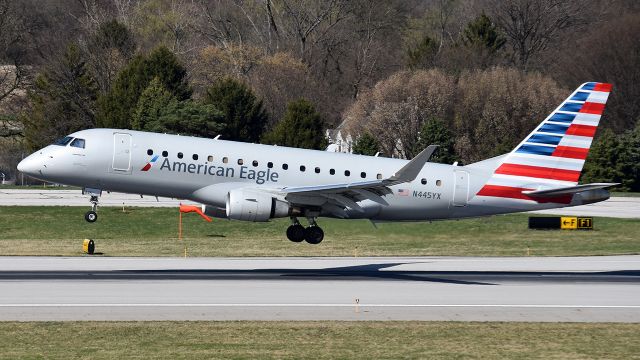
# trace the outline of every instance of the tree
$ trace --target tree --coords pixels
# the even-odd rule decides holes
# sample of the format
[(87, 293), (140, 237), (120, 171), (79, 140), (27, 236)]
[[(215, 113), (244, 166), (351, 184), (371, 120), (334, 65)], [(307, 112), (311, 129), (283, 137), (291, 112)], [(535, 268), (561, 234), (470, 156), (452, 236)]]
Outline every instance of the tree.
[(144, 130), (161, 133), (168, 133), (212, 138), (220, 134), (224, 130), (223, 118), (223, 114), (211, 105), (202, 104), (193, 100), (178, 101), (174, 100), (161, 109), (156, 119), (152, 119), (146, 123)]
[(453, 135), (444, 121), (436, 118), (431, 118), (424, 123), (421, 129), (419, 139), (416, 145), (417, 146), (416, 153), (424, 149), (431, 144), (439, 145), (439, 147), (435, 153), (431, 156), (430, 162), (449, 164), (453, 163), (455, 160)]
[(37, 77), (34, 89), (29, 94), (32, 108), (29, 114), (23, 117), (27, 146), (32, 150), (43, 147), (58, 138), (69, 133), (95, 126), (95, 104), (97, 96), (97, 87), (94, 80), (89, 74), (84, 57), (76, 45), (71, 44), (61, 59), (52, 62), (50, 68)]
[(130, 128), (132, 119), (140, 96), (154, 78), (158, 77), (167, 90), (180, 101), (190, 98), (192, 92), (187, 82), (185, 69), (179, 62), (175, 55), (165, 48), (161, 47), (152, 52), (148, 57), (138, 55), (121, 71), (109, 92), (99, 98), (98, 125), (102, 127), (125, 128)]
[(468, 23), (462, 35), (463, 43), (468, 46), (486, 49), (491, 53), (496, 52), (504, 46), (506, 40), (488, 16), (482, 13), (472, 21)]
[(637, 12), (618, 17), (609, 23), (600, 24), (584, 32), (583, 37), (572, 42), (555, 56), (553, 70), (554, 77), (560, 80), (569, 87), (574, 87), (586, 81), (599, 81), (613, 84), (613, 88), (609, 96), (601, 124), (621, 133), (636, 127), (635, 123), (640, 117), (640, 101), (631, 101), (640, 98), (640, 42), (637, 35), (640, 31), (640, 13)]
[(457, 95), (453, 128), (456, 134), (456, 154), (466, 163), (509, 152), (569, 95), (570, 91), (562, 88), (552, 79), (536, 73), (528, 73), (512, 68), (495, 67), (487, 70), (464, 71), (459, 77), (457, 85)]
[(265, 135), (264, 140), (267, 143), (300, 148), (313, 149), (324, 149), (327, 145), (327, 141), (324, 135), (324, 123), (320, 115), (315, 109), (314, 105), (303, 98), (289, 103), (287, 110), (283, 118), (276, 125), (273, 130)]
[(203, 104), (190, 100), (180, 101), (167, 90), (156, 76), (140, 97), (132, 124), (134, 129), (154, 132), (178, 134), (205, 137), (213, 137), (219, 134), (224, 127), (222, 123), (223, 114), (212, 105)]
[(357, 138), (356, 142), (353, 146), (353, 153), (356, 154), (367, 155), (372, 156), (379, 152), (379, 147), (378, 143), (374, 137), (367, 132), (365, 132)]
[[(31, 36), (39, 24), (32, 17), (27, 6), (11, 0), (0, 0), (0, 65), (0, 109), (0, 113), (4, 113), (11, 108), (13, 108), (21, 97), (20, 93), (29, 82), (28, 72), (29, 68), (28, 50), (33, 42)], [(15, 120), (16, 116), (4, 116), (0, 123), (0, 137), (13, 137), (22, 133), (20, 124)]]
[(407, 65), (410, 69), (427, 68), (433, 67), (436, 63), (436, 57), (438, 53), (438, 43), (428, 36), (424, 36), (422, 40), (414, 47), (407, 48)]
[(108, 91), (111, 87), (111, 85), (118, 73), (133, 56), (136, 48), (135, 42), (131, 33), (127, 27), (116, 20), (111, 20), (102, 23), (93, 35), (88, 42), (86, 50), (90, 58), (90, 64), (95, 78), (102, 92)]
[(548, 0), (496, 0), (493, 9), (493, 17), (509, 39), (509, 44), (513, 50), (514, 62), (522, 69), (526, 70), (532, 57), (545, 50), (552, 40), (561, 32), (583, 23), (584, 3), (576, 1)]
[(225, 78), (218, 81), (208, 88), (204, 98), (204, 103), (212, 105), (224, 113), (224, 119), (225, 129), (223, 133), (223, 137), (229, 140), (251, 142), (258, 143), (263, 133), (268, 120), (268, 115), (264, 109), (262, 101), (257, 99), (249, 87), (245, 84), (237, 80), (230, 78)]
[(633, 131), (628, 131), (622, 138), (620, 142), (620, 153), (618, 159), (618, 163), (616, 167), (618, 171), (622, 176), (621, 182), (623, 191), (624, 190), (636, 192), (640, 191), (640, 123), (638, 123)]
[(640, 191), (640, 126), (638, 126), (632, 131), (628, 131), (621, 135), (616, 135), (611, 129), (605, 129), (601, 135), (594, 142), (590, 150), (589, 155), (585, 163), (581, 181), (586, 183), (597, 182), (613, 182), (622, 184), (618, 189), (624, 191)]
[(383, 153), (387, 156), (406, 158), (411, 158), (415, 156), (420, 131), (424, 122), (433, 117), (444, 119), (451, 119), (456, 92), (456, 85), (455, 78), (437, 69), (430, 70), (401, 71), (380, 82), (365, 96), (361, 96), (345, 113), (345, 130), (352, 134), (360, 134), (368, 131), (378, 142)]
[(605, 129), (593, 143), (590, 149), (589, 154), (585, 162), (582, 174), (582, 181), (587, 183), (594, 182), (619, 182), (622, 176), (616, 169), (621, 148), (619, 139), (611, 130)]
[(148, 130), (151, 123), (156, 122), (163, 114), (170, 103), (177, 101), (175, 97), (167, 90), (158, 77), (155, 77), (150, 83), (148, 87), (144, 90), (139, 99), (134, 116), (131, 123), (133, 130)]

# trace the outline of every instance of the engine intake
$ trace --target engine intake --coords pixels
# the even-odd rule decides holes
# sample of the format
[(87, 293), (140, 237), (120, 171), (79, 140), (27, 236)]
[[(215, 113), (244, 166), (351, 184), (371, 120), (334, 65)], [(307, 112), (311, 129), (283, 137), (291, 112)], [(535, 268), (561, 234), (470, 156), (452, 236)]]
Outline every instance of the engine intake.
[(226, 214), (229, 219), (248, 221), (261, 222), (267, 221), (272, 218), (285, 217), (289, 216), (290, 212), (290, 207), (287, 202), (280, 200), (265, 192), (240, 189), (233, 189), (227, 194), (226, 203)]

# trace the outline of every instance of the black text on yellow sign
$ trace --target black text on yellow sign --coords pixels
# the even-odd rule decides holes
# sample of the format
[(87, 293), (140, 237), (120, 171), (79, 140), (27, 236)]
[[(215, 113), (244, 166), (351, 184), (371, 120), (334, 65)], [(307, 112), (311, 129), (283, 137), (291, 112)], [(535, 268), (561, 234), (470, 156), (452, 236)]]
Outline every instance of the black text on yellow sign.
[(560, 224), (562, 229), (570, 229), (593, 230), (593, 218), (589, 217), (561, 217), (561, 221)]

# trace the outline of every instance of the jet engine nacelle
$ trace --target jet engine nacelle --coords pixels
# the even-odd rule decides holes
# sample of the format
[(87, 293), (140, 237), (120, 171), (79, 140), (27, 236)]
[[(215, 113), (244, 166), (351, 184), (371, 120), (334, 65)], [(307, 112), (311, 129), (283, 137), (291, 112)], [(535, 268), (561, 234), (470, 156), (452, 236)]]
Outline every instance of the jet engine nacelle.
[(290, 210), (289, 204), (285, 201), (279, 200), (268, 193), (243, 189), (234, 189), (227, 194), (226, 203), (226, 214), (229, 219), (260, 222), (267, 221), (272, 218), (283, 217), (289, 216)]

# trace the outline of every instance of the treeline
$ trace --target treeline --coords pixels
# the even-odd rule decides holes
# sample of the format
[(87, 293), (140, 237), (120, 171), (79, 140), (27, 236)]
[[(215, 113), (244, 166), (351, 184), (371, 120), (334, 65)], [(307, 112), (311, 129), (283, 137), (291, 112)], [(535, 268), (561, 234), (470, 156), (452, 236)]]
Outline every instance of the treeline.
[[(90, 56), (95, 55), (84, 51), (75, 43), (70, 44), (59, 60), (53, 61), (37, 76), (33, 89), (29, 92), (30, 111), (23, 113), (19, 119), (23, 125), (25, 142), (30, 151), (46, 146), (60, 136), (85, 128), (100, 127), (128, 129), (209, 137), (220, 135), (225, 139), (238, 141), (271, 143), (310, 148), (321, 148), (325, 144), (322, 118), (311, 103), (303, 99), (290, 102), (281, 119), (270, 126), (270, 115), (265, 109), (262, 100), (257, 98), (251, 88), (240, 79), (224, 76), (214, 80), (204, 89), (204, 94), (196, 99), (185, 68), (174, 53), (162, 45), (147, 54), (131, 54), (135, 47), (129, 30), (123, 25), (113, 20), (100, 25), (91, 43), (100, 44), (103, 56), (111, 56), (118, 61), (126, 60), (104, 91), (100, 91), (101, 85), (94, 75), (97, 71), (91, 67)], [(300, 132), (293, 137), (289, 136), (290, 128)]]
[(482, 0), (473, 1), (443, 0), (424, 1), (306, 0), (139, 0), (22, 1), (0, 0), (0, 133), (0, 170), (11, 174), (20, 155), (75, 130), (93, 127), (112, 127), (212, 137), (219, 134), (228, 139), (322, 149), (327, 145), (324, 129), (338, 128), (355, 139), (355, 152), (409, 158), (431, 143), (442, 144), (437, 161), (467, 163), (509, 151), (577, 86), (586, 81), (611, 82), (614, 86), (601, 125), (609, 131), (600, 131), (583, 176), (591, 181), (621, 181), (627, 189), (639, 190), (636, 124), (640, 118), (640, 57), (640, 6), (636, 1)]

